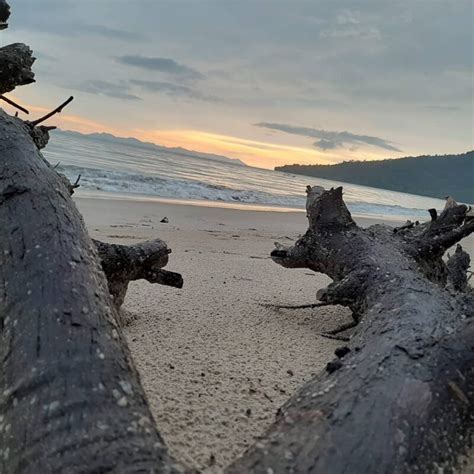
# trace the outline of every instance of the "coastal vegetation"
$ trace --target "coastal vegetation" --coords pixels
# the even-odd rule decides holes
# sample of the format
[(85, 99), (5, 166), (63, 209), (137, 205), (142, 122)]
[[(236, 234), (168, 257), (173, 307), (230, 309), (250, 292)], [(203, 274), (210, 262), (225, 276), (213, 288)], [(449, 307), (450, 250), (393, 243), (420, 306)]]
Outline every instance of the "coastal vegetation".
[(275, 167), (276, 171), (303, 175), (390, 190), (438, 198), (443, 198), (450, 195), (455, 195), (461, 202), (474, 203), (474, 150), (462, 154), (408, 157), (403, 158), (372, 161), (347, 161), (333, 165), (306, 165), (294, 164)]

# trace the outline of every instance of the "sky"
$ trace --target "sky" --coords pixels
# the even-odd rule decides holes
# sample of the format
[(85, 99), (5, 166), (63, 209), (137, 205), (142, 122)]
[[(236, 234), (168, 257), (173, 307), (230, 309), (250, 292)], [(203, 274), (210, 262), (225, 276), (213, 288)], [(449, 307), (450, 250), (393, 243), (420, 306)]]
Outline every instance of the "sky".
[(72, 95), (76, 98), (51, 124), (85, 133), (105, 131), (120, 136), (130, 136), (168, 146), (176, 146), (238, 158), (250, 165), (268, 168), (287, 163), (335, 163), (345, 160), (367, 160), (426, 154), (462, 153), (473, 148), (473, 1), (466, 0), (252, 0), (10, 0), (12, 11), (9, 29), (2, 32), (3, 43), (24, 42), (34, 50), (37, 83), (16, 90), (9, 96), (28, 106), (34, 118)]

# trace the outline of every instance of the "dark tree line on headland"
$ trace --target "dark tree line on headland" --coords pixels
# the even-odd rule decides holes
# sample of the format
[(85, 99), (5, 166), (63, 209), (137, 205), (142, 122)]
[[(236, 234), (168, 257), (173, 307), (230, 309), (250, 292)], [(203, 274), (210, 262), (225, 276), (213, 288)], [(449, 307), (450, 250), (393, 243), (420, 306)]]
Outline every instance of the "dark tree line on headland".
[(350, 161), (332, 165), (301, 165), (297, 164), (275, 167), (276, 171), (298, 174), (368, 186), (402, 192), (440, 198), (450, 195), (455, 195), (461, 202), (474, 203), (474, 151), (470, 151), (463, 154), (455, 155), (444, 155), (409, 157), (398, 159), (391, 159), (375, 161)]

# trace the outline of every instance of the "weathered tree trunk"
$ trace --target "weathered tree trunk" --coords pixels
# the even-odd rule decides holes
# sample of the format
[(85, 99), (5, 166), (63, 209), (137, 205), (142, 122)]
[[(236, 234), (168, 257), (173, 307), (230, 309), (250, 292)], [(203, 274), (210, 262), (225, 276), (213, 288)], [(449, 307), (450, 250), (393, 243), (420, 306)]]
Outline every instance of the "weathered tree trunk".
[[(107, 287), (95, 246), (87, 235), (82, 219), (70, 197), (70, 186), (46, 161), (37, 150), (47, 144), (49, 128), (9, 116), (0, 109), (0, 470), (1, 474), (26, 473), (183, 472), (171, 458), (155, 425), (118, 322), (118, 315)], [(34, 81), (32, 52), (26, 45), (15, 44), (0, 49), (0, 94)], [(166, 246), (160, 241), (118, 251), (127, 267), (121, 275), (122, 280), (139, 277), (140, 258), (144, 263), (144, 277), (160, 272), (167, 259), (162, 253)], [(5, 28), (10, 9), (4, 0), (0, 0), (0, 29)], [(105, 251), (103, 266), (113, 267), (106, 257), (117, 247), (99, 243)], [(111, 278), (111, 284), (116, 285), (116, 271)]]
[[(348, 346), (336, 352), (341, 358), (327, 365), (329, 374), (320, 374), (308, 383), (282, 407), (275, 423), (258, 443), (228, 469), (228, 473), (308, 473), (343, 474), (438, 472), (438, 467), (450, 473), (459, 455), (466, 448), (472, 428), (474, 408), (474, 300), (472, 292), (459, 279), (459, 274), (466, 271), (467, 254), (458, 248), (455, 255), (458, 262), (446, 265), (441, 258), (447, 248), (474, 230), (474, 222), (465, 220), (466, 206), (452, 204), (435, 221), (395, 232), (389, 226), (377, 225), (364, 230), (355, 224), (343, 201), (341, 187), (322, 193), (309, 208), (309, 230), (290, 248), (274, 250), (271, 255), (274, 261), (288, 268), (305, 267), (328, 275), (335, 281), (319, 294), (321, 301), (350, 307), (360, 321)], [(453, 282), (448, 281), (452, 274), (458, 275)]]
[(117, 314), (107, 288), (107, 283), (101, 270), (95, 247), (87, 235), (81, 218), (63, 181), (39, 153), (24, 122), (0, 112), (0, 361), (0, 473), (97, 472), (178, 472), (156, 429), (117, 320)]

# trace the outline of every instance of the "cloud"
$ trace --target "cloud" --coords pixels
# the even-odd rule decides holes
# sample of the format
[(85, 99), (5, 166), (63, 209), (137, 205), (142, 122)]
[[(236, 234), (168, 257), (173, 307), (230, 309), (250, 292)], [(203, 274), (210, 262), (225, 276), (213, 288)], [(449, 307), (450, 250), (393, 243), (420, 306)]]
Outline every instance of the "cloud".
[(117, 84), (105, 81), (97, 80), (88, 80), (74, 86), (69, 86), (69, 88), (92, 94), (94, 94), (132, 101), (141, 100), (138, 96), (129, 93), (129, 86), (126, 84)]
[(378, 137), (354, 134), (346, 131), (339, 132), (337, 131), (329, 131), (318, 129), (273, 123), (261, 122), (254, 125), (264, 128), (281, 131), (286, 133), (319, 139), (312, 145), (322, 150), (327, 150), (344, 147), (347, 145), (352, 146), (369, 145), (388, 150), (398, 152), (402, 151), (386, 140)]
[(381, 35), (380, 31), (376, 28), (372, 28), (370, 27), (364, 28), (356, 26), (356, 27), (341, 28), (337, 28), (330, 30), (325, 30), (321, 31), (320, 36), (323, 38), (331, 38), (335, 39), (348, 40), (351, 38), (358, 38), (362, 40), (371, 40), (380, 39)]
[(381, 38), (380, 30), (376, 27), (369, 24), (365, 18), (361, 17), (360, 12), (353, 12), (346, 9), (339, 12), (336, 16), (335, 21), (329, 23), (328, 27), (320, 32), (320, 38), (326, 38), (339, 39), (348, 41), (351, 38), (365, 40), (372, 40)]
[(59, 36), (74, 37), (82, 36), (86, 35), (97, 36), (114, 39), (128, 41), (139, 41), (145, 39), (147, 37), (139, 33), (133, 32), (127, 30), (110, 27), (105, 25), (84, 23), (84, 24), (65, 22), (51, 25), (46, 22), (30, 22), (28, 20), (18, 26), (19, 30), (37, 31), (42, 33), (46, 33)]
[(439, 112), (450, 112), (457, 111), (461, 110), (461, 107), (457, 106), (443, 105), (425, 105), (421, 107), (421, 108), (432, 111)]
[(181, 64), (170, 58), (152, 57), (146, 57), (138, 55), (126, 55), (116, 58), (120, 63), (148, 70), (163, 72), (184, 79), (193, 79), (191, 80), (203, 79), (205, 76), (198, 71), (185, 65)]
[(137, 41), (145, 38), (144, 36), (138, 33), (119, 29), (117, 29), (102, 25), (85, 25), (76, 27), (76, 31), (80, 33), (84, 32), (115, 39)]
[(187, 98), (197, 100), (211, 102), (220, 102), (220, 99), (216, 97), (203, 94), (199, 91), (193, 88), (183, 85), (166, 82), (142, 80), (129, 80), (130, 84), (137, 86), (146, 91), (151, 92), (163, 93), (170, 96)]
[(41, 51), (39, 51), (36, 49), (35, 48), (34, 55), (38, 61), (45, 61), (58, 62), (58, 59), (48, 54)]
[[(469, 147), (472, 137), (472, 114), (469, 106), (472, 95), (472, 2), (465, 0), (445, 2), (358, 0), (326, 0), (307, 2), (269, 2), (200, 2), (185, 0), (185, 8), (176, 8), (176, 2), (135, 1), (124, 16), (119, 14), (116, 6), (130, 1), (22, 0), (15, 3), (9, 29), (3, 32), (5, 42), (25, 42), (56, 59), (39, 58), (36, 65), (40, 87), (28, 88), (30, 100), (54, 102), (55, 89), (47, 85), (75, 86), (89, 91), (81, 94), (90, 116), (99, 116), (127, 126), (127, 114), (145, 103), (128, 96), (146, 97), (147, 103), (134, 125), (138, 129), (148, 127), (158, 107), (170, 128), (214, 130), (220, 128), (256, 138), (278, 133), (279, 141), (300, 144), (312, 149), (314, 156), (367, 158), (366, 154), (399, 156), (395, 151), (350, 141), (341, 143), (344, 137), (318, 138), (284, 134), (280, 131), (247, 126), (258, 121), (281, 122), (340, 132), (346, 130), (393, 140), (390, 146), (414, 153), (447, 153)], [(88, 83), (92, 79), (103, 79), (121, 87), (112, 89)], [(362, 126), (384, 116), (383, 128)], [(104, 111), (104, 101), (111, 105), (114, 99), (118, 106)], [(135, 79), (148, 80), (147, 84), (129, 83)], [(122, 117), (115, 117), (117, 107), (123, 107)], [(141, 41), (131, 41), (142, 36), (148, 39)], [(284, 108), (287, 121), (279, 114)], [(114, 95), (129, 97), (112, 99)]]

